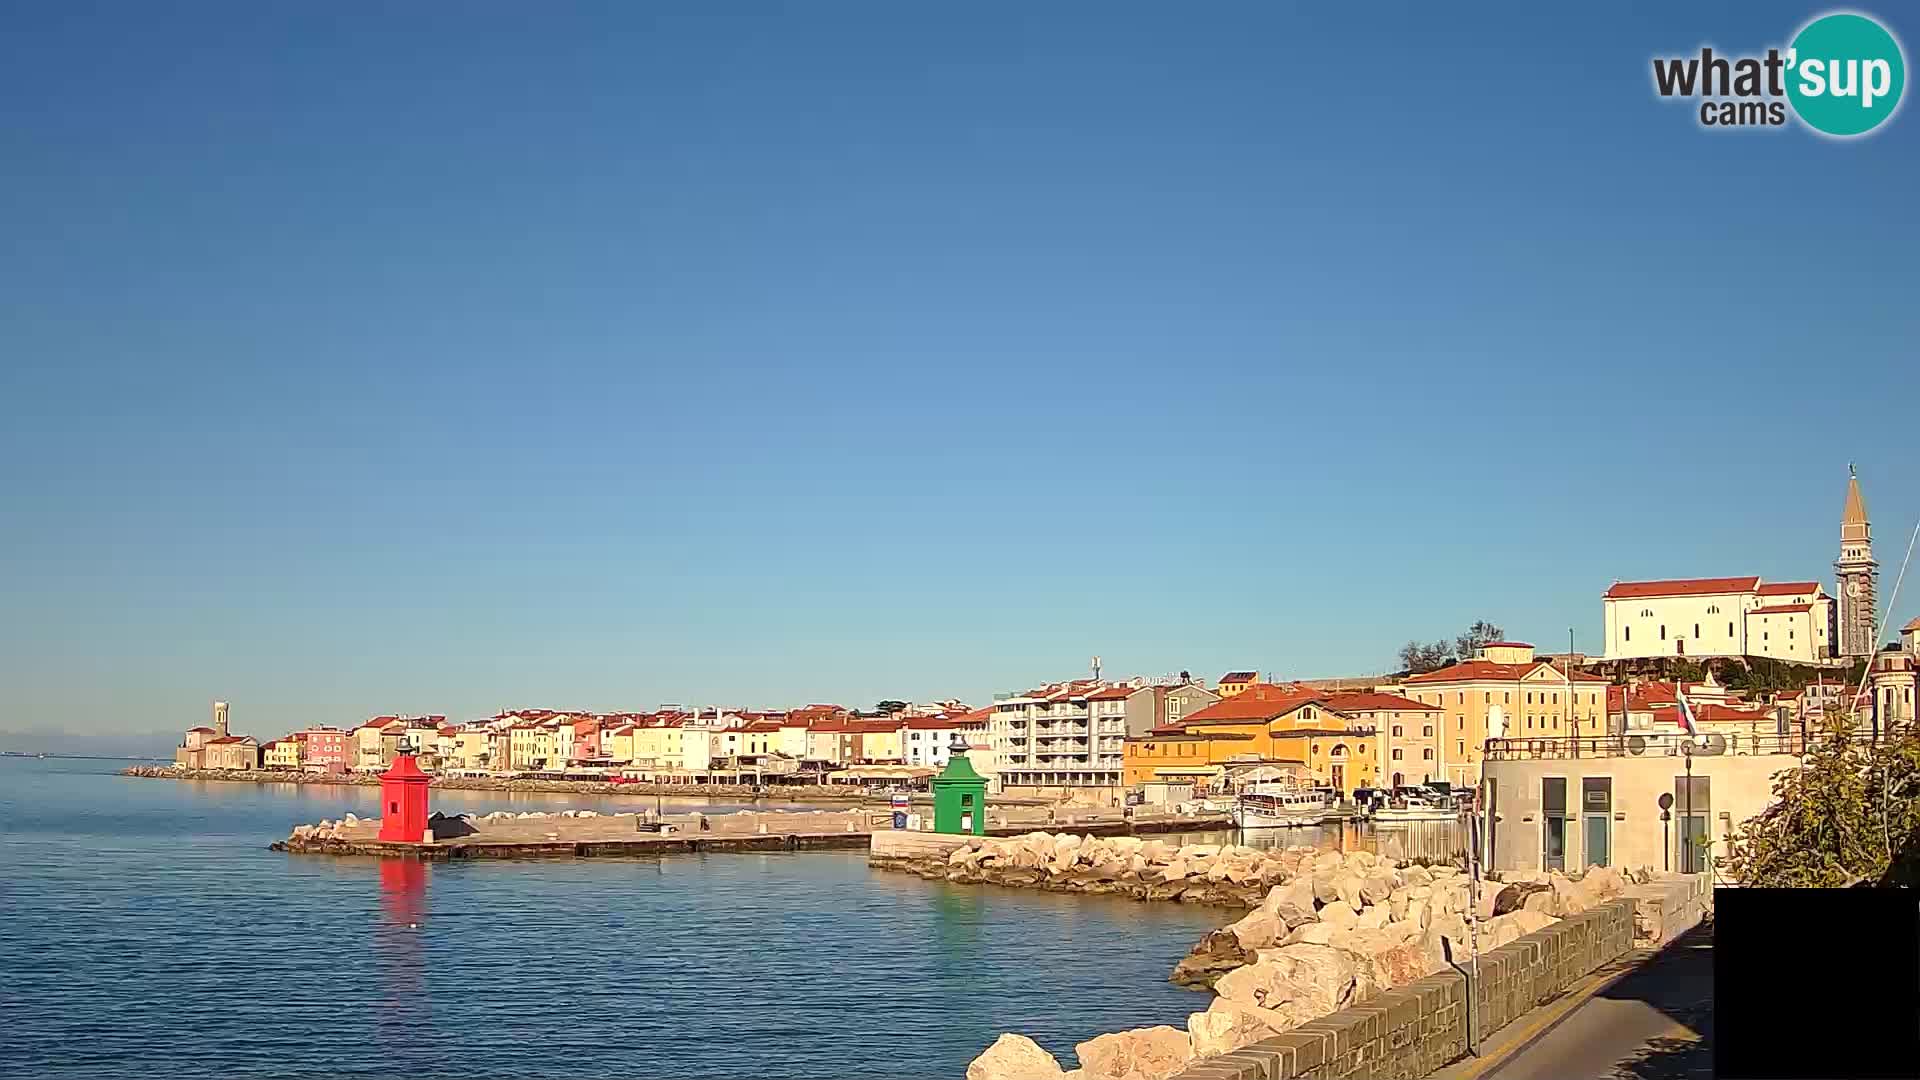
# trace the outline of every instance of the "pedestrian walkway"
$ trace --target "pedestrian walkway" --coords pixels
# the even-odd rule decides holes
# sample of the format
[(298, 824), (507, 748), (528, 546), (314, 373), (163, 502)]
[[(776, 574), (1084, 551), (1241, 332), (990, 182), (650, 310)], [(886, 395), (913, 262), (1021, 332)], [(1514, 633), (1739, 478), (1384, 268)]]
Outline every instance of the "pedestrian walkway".
[(1710, 1080), (1712, 1073), (1713, 1001), (1713, 937), (1710, 923), (1685, 934), (1659, 953), (1637, 952), (1601, 971), (1553, 1002), (1525, 1015), (1487, 1041), (1480, 1054), (1432, 1074), (1431, 1080)]

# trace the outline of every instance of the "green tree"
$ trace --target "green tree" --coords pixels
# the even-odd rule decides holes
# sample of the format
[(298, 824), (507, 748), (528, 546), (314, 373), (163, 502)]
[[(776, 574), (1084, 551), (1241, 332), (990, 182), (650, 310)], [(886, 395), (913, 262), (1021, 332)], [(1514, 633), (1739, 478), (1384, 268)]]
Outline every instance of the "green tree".
[(1676, 682), (1700, 682), (1704, 680), (1706, 672), (1701, 664), (1687, 660), (1678, 660), (1671, 663), (1668, 673)]
[(1840, 887), (1867, 882), (1897, 880), (1920, 852), (1920, 741), (1908, 730), (1874, 744), (1854, 734), (1849, 716), (1812, 741), (1800, 768), (1783, 771), (1774, 782), (1774, 801), (1764, 812), (1737, 828), (1722, 866), (1733, 878), (1750, 887), (1803, 888)]
[(892, 699), (887, 699), (879, 702), (875, 707), (875, 712), (882, 717), (891, 716), (908, 708), (908, 702)]

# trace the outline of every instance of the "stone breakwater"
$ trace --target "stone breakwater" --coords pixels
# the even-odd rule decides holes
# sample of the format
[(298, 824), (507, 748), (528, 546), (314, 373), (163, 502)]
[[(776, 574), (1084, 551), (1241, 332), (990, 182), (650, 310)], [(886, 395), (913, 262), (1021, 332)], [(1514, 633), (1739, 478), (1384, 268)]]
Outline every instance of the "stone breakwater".
[[(1527, 876), (1526, 880), (1481, 882), (1478, 891), (1457, 866), (1410, 866), (1363, 851), (1343, 853), (1294, 848), (1280, 853), (1198, 844), (1166, 853), (1110, 843), (1084, 865), (1082, 838), (1030, 835), (982, 859), (992, 844), (972, 845), (949, 854), (947, 880), (962, 881), (1002, 865), (1022, 883), (1037, 873), (1054, 882), (1094, 872), (1133, 881), (1121, 891), (1151, 899), (1164, 888), (1194, 889), (1202, 901), (1231, 903), (1259, 890), (1246, 916), (1205, 936), (1174, 969), (1172, 981), (1213, 989), (1207, 1009), (1190, 1015), (1185, 1030), (1166, 1025), (1098, 1036), (1075, 1047), (1079, 1067), (1069, 1071), (1025, 1035), (1005, 1034), (969, 1066), (967, 1080), (1166, 1080), (1188, 1067), (1364, 1002), (1375, 994), (1403, 987), (1471, 957), (1476, 945), (1483, 954), (1626, 894), (1651, 875), (1595, 868), (1578, 880), (1558, 874)], [(1052, 840), (1051, 854), (1041, 866), (1023, 865), (1047, 850)]]
[(1295, 875), (1303, 848), (1285, 852), (1215, 844), (1178, 844), (1133, 836), (1093, 836), (1065, 833), (1034, 832), (1005, 838), (969, 838), (943, 851), (888, 853), (876, 849), (869, 862), (874, 866), (962, 884), (982, 884), (1096, 895), (1118, 895), (1140, 900), (1175, 901), (1247, 908), (1259, 906), (1272, 887)]
[[(760, 793), (751, 785), (709, 784), (657, 784), (641, 782), (611, 782), (435, 776), (429, 785), (435, 789), (609, 795), (673, 795), (691, 797), (771, 797), (790, 801), (859, 802), (864, 796), (859, 792), (827, 792), (814, 787), (796, 788), (783, 787)], [(213, 770), (155, 766), (133, 766), (120, 771), (123, 776), (152, 778), (262, 783), (379, 786), (378, 774), (328, 774), (266, 770)]]

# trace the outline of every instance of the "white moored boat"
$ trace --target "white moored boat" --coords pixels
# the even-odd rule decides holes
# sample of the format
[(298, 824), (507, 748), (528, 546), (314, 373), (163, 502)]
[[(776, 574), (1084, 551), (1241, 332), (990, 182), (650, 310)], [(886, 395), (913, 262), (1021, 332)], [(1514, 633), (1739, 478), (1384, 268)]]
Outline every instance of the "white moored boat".
[(1313, 826), (1322, 821), (1333, 808), (1332, 800), (1325, 792), (1302, 789), (1290, 784), (1272, 783), (1256, 783), (1243, 789), (1232, 811), (1232, 819), (1236, 827), (1243, 829)]
[(1433, 797), (1414, 795), (1392, 798), (1384, 805), (1374, 810), (1368, 817), (1377, 825), (1386, 825), (1425, 822), (1452, 822), (1459, 818), (1459, 809), (1449, 800)]

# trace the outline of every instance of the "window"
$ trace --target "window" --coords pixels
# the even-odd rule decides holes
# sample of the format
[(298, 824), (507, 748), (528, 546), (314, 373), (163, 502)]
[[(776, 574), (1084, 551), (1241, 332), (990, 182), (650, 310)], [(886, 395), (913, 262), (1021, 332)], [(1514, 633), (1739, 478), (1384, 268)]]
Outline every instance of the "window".
[(1534, 719), (1532, 715), (1528, 715), (1526, 718), (1526, 726), (1528, 729), (1532, 729), (1534, 725)]
[(1720, 610), (1717, 605), (1710, 605), (1707, 609), (1707, 614), (1716, 614), (1720, 612)]
[(1511, 692), (1506, 692), (1503, 696), (1503, 704), (1511, 704)]
[(1700, 627), (1697, 623), (1693, 625), (1693, 632), (1696, 639), (1700, 638)]
[(1458, 692), (1456, 704), (1464, 704), (1464, 692)]
[(1434, 756), (1434, 751), (1430, 748), (1423, 749), (1423, 760), (1432, 760)]
[(1552, 699), (1551, 703), (1557, 705), (1558, 703), (1558, 697), (1557, 692), (1551, 695)]
[(1663, 623), (1659, 627), (1659, 636), (1662, 641), (1666, 640), (1666, 631)]
[(1403, 730), (1401, 725), (1394, 725), (1392, 728), (1392, 735), (1396, 738), (1403, 736)]
[(1734, 635), (1734, 624), (1730, 621), (1727, 625), (1727, 634), (1730, 639)]
[(1457, 724), (1457, 728), (1460, 730), (1464, 730), (1464, 716), (1456, 716)]
[(1650, 608), (1646, 608), (1640, 613), (1641, 617), (1652, 617), (1653, 613)]
[(1398, 761), (1402, 759), (1403, 753), (1401, 749), (1397, 748), (1391, 751), (1391, 760)]
[(1423, 737), (1432, 737), (1434, 733), (1434, 729), (1432, 725), (1427, 725), (1423, 727)]
[(1533, 704), (1533, 695), (1530, 691), (1526, 696), (1526, 702), (1529, 706)]
[(1491, 697), (1490, 692), (1483, 692), (1483, 705), (1490, 703), (1490, 699)]
[(1466, 751), (1464, 740), (1457, 741), (1457, 747), (1460, 754), (1464, 755)]
[(1631, 640), (1631, 627), (1624, 627), (1624, 640), (1629, 641)]

